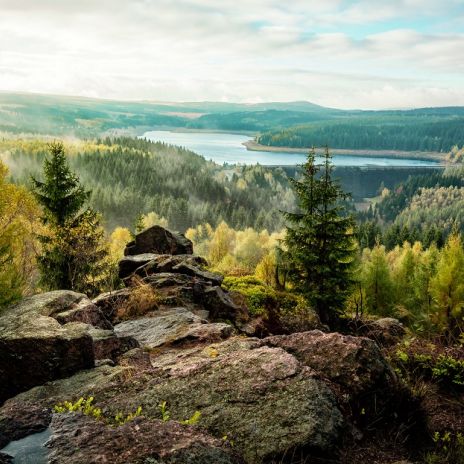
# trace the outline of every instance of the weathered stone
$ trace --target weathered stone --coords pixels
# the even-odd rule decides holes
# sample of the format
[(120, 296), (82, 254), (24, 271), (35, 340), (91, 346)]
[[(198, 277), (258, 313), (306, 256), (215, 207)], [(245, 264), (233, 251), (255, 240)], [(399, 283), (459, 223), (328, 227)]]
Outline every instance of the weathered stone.
[(88, 325), (76, 322), (60, 325), (58, 321), (48, 316), (65, 311), (70, 305), (75, 304), (82, 300), (86, 296), (68, 291), (56, 291), (30, 297), (23, 300), (18, 304), (10, 307), (5, 310), (0, 318), (0, 378), (9, 380), (0, 382), (0, 403), (20, 392), (47, 381), (71, 375), (79, 370), (93, 367), (94, 361), (92, 339), (87, 332)]
[(261, 343), (270, 346), (282, 348), (293, 355), (303, 363), (338, 385), (354, 396), (364, 393), (376, 386), (386, 386), (396, 377), (384, 358), (375, 342), (367, 338), (361, 337), (345, 336), (338, 333), (324, 333), (318, 330), (264, 338)]
[(142, 231), (135, 236), (135, 240), (127, 245), (124, 252), (125, 255), (137, 255), (146, 253), (167, 254), (173, 255), (184, 254), (193, 254), (193, 243), (183, 235), (178, 232), (171, 231), (160, 226), (156, 225)]
[(86, 299), (81, 301), (76, 305), (70, 309), (53, 315), (53, 316), (61, 325), (71, 322), (82, 322), (103, 329), (112, 330), (112, 323), (106, 318), (100, 308), (88, 300)]
[(191, 276), (198, 278), (217, 286), (221, 285), (224, 279), (222, 275), (206, 271), (202, 271), (193, 265), (186, 263), (180, 263), (172, 268), (172, 271)]
[(163, 371), (169, 375), (133, 394), (133, 401), (144, 405), (147, 413), (154, 412), (160, 401), (166, 401), (174, 418), (179, 419), (189, 417), (198, 409), (202, 414), (201, 425), (217, 436), (226, 435), (235, 442), (235, 446), (249, 463), (256, 463), (274, 456), (279, 457), (300, 447), (307, 447), (329, 454), (337, 442), (343, 420), (332, 392), (314, 374), (310, 369), (301, 365), (293, 356), (278, 348), (263, 347), (254, 349), (244, 349), (248, 343), (237, 341), (244, 344), (243, 349), (229, 351), (231, 345), (221, 343), (205, 348), (201, 353), (181, 354), (171, 359), (173, 363), (163, 364), (163, 355), (154, 358), (155, 365), (163, 365)]
[(127, 302), (130, 297), (131, 293), (131, 289), (124, 288), (119, 290), (103, 293), (91, 301), (101, 310), (105, 317), (107, 319), (113, 323), (117, 320), (117, 315), (118, 309)]
[(142, 253), (144, 254), (133, 255), (129, 255), (122, 258), (119, 262), (119, 278), (123, 279), (129, 276), (137, 269), (144, 266), (150, 262), (156, 259), (157, 255), (153, 253)]
[(139, 346), (138, 342), (133, 338), (129, 336), (122, 336), (118, 337), (113, 330), (105, 330), (91, 327), (87, 332), (92, 336), (94, 355), (95, 360), (109, 359), (114, 360), (123, 353)]
[(241, 308), (234, 303), (228, 294), (220, 286), (215, 286), (205, 289), (200, 293), (199, 298), (206, 310), (208, 310), (210, 314), (210, 318), (213, 320), (228, 320), (235, 321), (241, 313)]
[(406, 333), (403, 324), (396, 319), (392, 318), (382, 318), (377, 320), (368, 322), (363, 325), (360, 330), (361, 334), (376, 341), (381, 346), (391, 346), (396, 344), (403, 338)]
[(171, 273), (184, 274), (201, 278), (207, 281), (215, 282), (220, 284), (223, 280), (222, 276), (204, 271), (201, 269), (208, 264), (204, 258), (192, 254), (172, 255), (160, 254), (162, 255), (148, 254), (142, 254), (144, 255), (126, 256), (119, 262), (119, 277), (129, 284), (131, 284), (130, 279), (132, 275), (144, 278), (153, 274), (166, 273)]
[(234, 449), (245, 457), (246, 463), (258, 463), (274, 458), (278, 461), (296, 449), (306, 448), (308, 457), (313, 451), (328, 454), (335, 449), (340, 436), (343, 420), (334, 395), (312, 370), (300, 363), (294, 356), (279, 348), (260, 346), (260, 340), (236, 337), (223, 342), (207, 346), (196, 346), (156, 353), (152, 357), (153, 367), (140, 370), (133, 366), (104, 366), (30, 390), (8, 401), (0, 410), (0, 433), (13, 430), (17, 438), (18, 430), (13, 426), (20, 423), (24, 409), (38, 412), (39, 408), (50, 407), (65, 400), (74, 401), (80, 397), (94, 396), (97, 405), (111, 415), (121, 411), (133, 411), (141, 404), (146, 418), (159, 418), (159, 403), (166, 400), (172, 420), (183, 420), (191, 417), (197, 409), (202, 414), (199, 425), (217, 438), (225, 436), (234, 443)]
[(118, 336), (127, 336), (135, 338), (143, 347), (154, 348), (166, 344), (177, 344), (186, 341), (195, 340), (201, 342), (211, 342), (220, 340), (232, 335), (233, 329), (230, 325), (221, 323), (206, 324), (202, 319), (184, 308), (176, 308), (168, 311), (161, 312), (151, 317), (147, 317), (135, 320), (123, 322), (115, 326), (115, 330)]
[(142, 370), (151, 369), (152, 365), (150, 359), (150, 355), (144, 350), (140, 348), (135, 348), (122, 354), (118, 359), (118, 364), (122, 366), (128, 366), (137, 368), (138, 370)]
[(93, 396), (97, 399), (104, 391), (116, 388), (121, 378), (130, 377), (131, 368), (122, 366), (110, 367), (105, 365), (90, 370), (82, 371), (70, 377), (50, 382), (44, 385), (35, 387), (8, 400), (0, 408), (0, 449), (13, 440), (20, 439), (31, 434), (41, 432), (47, 428), (51, 419), (51, 411), (54, 405), (64, 401), (75, 401), (82, 397)]
[(194, 427), (184, 426), (173, 421), (149, 420), (143, 417), (139, 417), (119, 427), (112, 427), (81, 414), (69, 413), (65, 414), (54, 415), (51, 425), (53, 433), (47, 445), (50, 449), (49, 464), (81, 464), (86, 462), (99, 463), (124, 464), (148, 462), (160, 464), (237, 464), (243, 461), (234, 455), (231, 448), (225, 447), (223, 442), (208, 435)]
[(0, 452), (0, 464), (13, 464), (13, 457), (9, 455), (2, 452)]

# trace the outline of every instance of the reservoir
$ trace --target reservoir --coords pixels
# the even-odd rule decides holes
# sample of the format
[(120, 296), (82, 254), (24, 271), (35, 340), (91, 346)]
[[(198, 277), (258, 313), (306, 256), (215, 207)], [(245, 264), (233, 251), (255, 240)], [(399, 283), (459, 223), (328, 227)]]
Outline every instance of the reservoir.
[[(148, 131), (141, 137), (153, 141), (158, 141), (183, 147), (219, 164), (244, 164), (251, 165), (258, 164), (272, 166), (292, 166), (303, 163), (307, 157), (302, 153), (290, 153), (271, 151), (248, 151), (243, 143), (250, 140), (251, 136), (223, 133), (195, 132)], [(427, 160), (372, 156), (337, 155), (333, 155), (333, 162), (335, 166), (343, 166), (360, 167), (364, 166), (393, 167), (417, 167), (438, 166), (438, 162), (431, 160)]]

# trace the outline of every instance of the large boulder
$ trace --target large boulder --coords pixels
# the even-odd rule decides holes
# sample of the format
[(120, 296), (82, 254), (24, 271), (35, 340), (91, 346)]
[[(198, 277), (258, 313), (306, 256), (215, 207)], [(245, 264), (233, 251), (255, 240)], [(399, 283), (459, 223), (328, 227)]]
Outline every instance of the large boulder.
[[(141, 370), (130, 363), (126, 366), (102, 366), (28, 391), (9, 400), (0, 410), (0, 442), (27, 435), (33, 416), (44, 427), (43, 413), (59, 402), (93, 396), (96, 404), (111, 416), (120, 411), (131, 412), (141, 405), (145, 419), (160, 419), (159, 404), (165, 400), (172, 420), (179, 421), (189, 418), (197, 411), (201, 412), (199, 425), (217, 438), (234, 444), (234, 449), (249, 463), (258, 463), (275, 458), (277, 462), (303, 448), (308, 456), (319, 453), (329, 455), (335, 450), (341, 434), (344, 421), (333, 393), (314, 371), (300, 363), (295, 357), (282, 349), (259, 345), (260, 340), (237, 337), (213, 345), (166, 349), (152, 354), (152, 366)], [(84, 461), (99, 462), (92, 459), (93, 450)], [(161, 446), (156, 442), (159, 438), (156, 434), (151, 446)], [(26, 410), (29, 418), (26, 424), (23, 417)], [(85, 451), (84, 440), (77, 445)], [(107, 438), (112, 440), (106, 431), (101, 431)]]
[(135, 236), (135, 240), (127, 244), (123, 254), (127, 255), (138, 255), (148, 253), (176, 255), (181, 254), (193, 254), (193, 246), (192, 242), (179, 232), (171, 231), (160, 226), (156, 225), (142, 231)]
[(141, 346), (152, 349), (167, 344), (178, 344), (185, 341), (212, 342), (227, 338), (232, 335), (234, 330), (232, 326), (222, 323), (207, 323), (198, 316), (183, 308), (175, 308), (171, 310), (159, 312), (152, 317), (147, 317), (123, 322), (115, 326), (115, 331), (119, 337), (127, 337), (136, 339)]
[(54, 415), (51, 423), (52, 435), (47, 444), (51, 451), (48, 460), (48, 464), (81, 464), (86, 462), (97, 463), (126, 464), (147, 462), (161, 464), (238, 464), (244, 462), (233, 454), (231, 447), (225, 447), (223, 441), (214, 438), (195, 427), (185, 426), (173, 421), (149, 420), (143, 417), (139, 417), (119, 427), (112, 427), (82, 414), (69, 413)]
[(367, 338), (342, 335), (338, 333), (327, 333), (317, 330), (286, 335), (267, 337), (260, 342), (268, 346), (279, 347), (294, 355), (300, 362), (316, 371), (330, 381), (342, 387), (343, 391), (354, 397), (361, 395), (378, 387), (388, 387), (397, 378), (381, 353), (376, 343)]
[(56, 291), (27, 298), (5, 310), (0, 317), (0, 378), (9, 380), (0, 382), (0, 403), (18, 393), (51, 380), (68, 376), (82, 369), (86, 369), (94, 366), (94, 357), (92, 337), (88, 332), (88, 325), (77, 322), (66, 323), (62, 325), (52, 316), (68, 310), (86, 298), (84, 295), (68, 291)]

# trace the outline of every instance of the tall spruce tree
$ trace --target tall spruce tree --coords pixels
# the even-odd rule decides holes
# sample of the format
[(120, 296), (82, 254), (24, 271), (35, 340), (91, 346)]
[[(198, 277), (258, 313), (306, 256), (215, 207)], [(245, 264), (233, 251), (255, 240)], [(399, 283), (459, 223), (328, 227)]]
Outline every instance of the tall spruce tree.
[(340, 186), (332, 177), (333, 166), (328, 148), (325, 152), (323, 165), (317, 165), (315, 159), (315, 149), (311, 150), (304, 165), (301, 180), (291, 179), (291, 183), (297, 196), (299, 207), (298, 211), (283, 213), (288, 222), (286, 238), (287, 258), (290, 264), (289, 280), (294, 284), (295, 288), (301, 291), (317, 312), (322, 322), (331, 326), (336, 325), (349, 293), (353, 280), (353, 269), (356, 247), (353, 235), (354, 219), (346, 213), (343, 203), (349, 196), (343, 192)]
[(35, 195), (43, 210), (42, 222), (47, 226), (49, 234), (38, 236), (42, 246), (42, 253), (38, 258), (38, 263), (41, 274), (40, 284), (47, 290), (68, 289), (93, 294), (97, 293), (100, 289), (100, 281), (104, 272), (107, 253), (106, 248), (103, 242), (104, 234), (98, 214), (86, 205), (90, 195), (80, 184), (78, 177), (70, 170), (66, 158), (63, 144), (58, 142), (50, 144), (50, 158), (44, 160), (44, 181), (32, 179)]

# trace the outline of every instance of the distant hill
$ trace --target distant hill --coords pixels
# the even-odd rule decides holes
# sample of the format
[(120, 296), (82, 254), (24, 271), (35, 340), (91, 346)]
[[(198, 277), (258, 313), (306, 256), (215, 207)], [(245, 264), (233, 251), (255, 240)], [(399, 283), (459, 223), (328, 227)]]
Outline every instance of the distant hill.
[(365, 111), (361, 110), (343, 110), (323, 107), (307, 101), (246, 104), (222, 102), (182, 102), (118, 101), (76, 97), (32, 94), (0, 93), (0, 132), (44, 134), (55, 136), (97, 137), (121, 132), (140, 133), (147, 129), (165, 128), (170, 129), (234, 131), (256, 135), (259, 143), (270, 146), (305, 147), (327, 144), (334, 148), (448, 151), (453, 144), (464, 145), (464, 107), (425, 108), (405, 110)]

